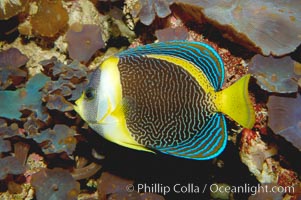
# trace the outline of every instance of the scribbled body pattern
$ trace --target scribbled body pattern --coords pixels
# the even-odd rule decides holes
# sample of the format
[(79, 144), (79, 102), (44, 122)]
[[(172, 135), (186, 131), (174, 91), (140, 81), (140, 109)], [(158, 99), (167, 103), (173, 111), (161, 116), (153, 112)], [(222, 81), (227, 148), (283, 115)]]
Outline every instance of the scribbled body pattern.
[(209, 159), (217, 156), (224, 150), (227, 140), (227, 130), (225, 114), (245, 127), (251, 128), (254, 123), (254, 112), (248, 96), (248, 86), (249, 74), (225, 90), (221, 90), (224, 79), (224, 68), (222, 60), (215, 50), (206, 44), (197, 42), (173, 41), (174, 42), (158, 43), (144, 46), (122, 52), (104, 62), (95, 73), (86, 91), (95, 90), (95, 98), (88, 100), (85, 92), (76, 103), (76, 110), (91, 127), (107, 139), (123, 146), (139, 150), (152, 151), (158, 151), (180, 157), (200, 160)]

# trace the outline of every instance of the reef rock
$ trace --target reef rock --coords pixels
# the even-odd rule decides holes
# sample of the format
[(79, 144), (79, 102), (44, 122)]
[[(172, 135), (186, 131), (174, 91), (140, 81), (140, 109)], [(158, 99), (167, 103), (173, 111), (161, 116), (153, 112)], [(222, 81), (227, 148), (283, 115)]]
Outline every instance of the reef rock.
[(173, 0), (127, 0), (129, 1), (125, 1), (126, 6), (126, 10), (130, 10), (129, 11), (133, 17), (137, 17), (139, 16), (141, 23), (146, 24), (144, 25), (149, 25), (152, 23), (156, 16), (160, 17), (161, 18), (167, 17), (171, 12), (169, 5), (173, 3)]
[(28, 82), (25, 88), (21, 88), (15, 91), (8, 91), (10, 90), (0, 92), (0, 109), (1, 111), (0, 116), (5, 118), (12, 119), (20, 119), (21, 115), (22, 115), (20, 111), (26, 109), (34, 111), (38, 116), (42, 118), (42, 102), (41, 97), (42, 93), (39, 90), (44, 86), (46, 82), (50, 80), (51, 79), (42, 74), (37, 74), (37, 75), (31, 78)]
[(11, 17), (12, 17), (25, 10), (28, 3), (28, 0), (1, 0), (0, 3), (0, 20), (3, 20), (8, 19)]
[(32, 27), (34, 31), (37, 35), (39, 35), (47, 37), (51, 37), (55, 36), (58, 32), (65, 28), (68, 24), (68, 18), (69, 20), (68, 14), (66, 10), (62, 5), (62, 1), (60, 0), (54, 1), (42, 0), (38, 2), (38, 9), (37, 13), (32, 16), (31, 21)]
[(298, 63), (293, 60), (289, 57), (277, 58), (271, 57), (273, 56), (266, 57), (259, 55), (255, 55), (252, 59), (249, 65), (249, 72), (255, 75), (257, 82), (261, 87), (261, 88), (270, 92), (285, 93), (297, 92), (298, 88), (298, 84), (297, 81), (300, 76), (297, 71), (298, 71)]
[(289, 97), (270, 96), (267, 104), (268, 108), (268, 114), (269, 118), (268, 123), (269, 126), (275, 133), (280, 135), (290, 142), (301, 151), (301, 108), (300, 110), (301, 104), (301, 97), (299, 93), (296, 98)]
[[(235, 42), (239, 43), (243, 42), (247, 46), (258, 49), (265, 55), (284, 55), (294, 51), (300, 43), (301, 25), (301, 5), (299, 0), (282, 1), (280, 0), (268, 0), (264, 1), (256, 0), (229, 0), (231, 1), (207, 0), (202, 1), (196, 0), (186, 0), (185, 5), (181, 5), (185, 11), (185, 15), (190, 15), (194, 16), (195, 20), (200, 20), (200, 13), (201, 11), (207, 20), (225, 31), (225, 35)], [(184, 1), (175, 1), (182, 4)]]
[(81, 25), (83, 24), (76, 23), (71, 26), (66, 35), (66, 39), (68, 43), (68, 48), (69, 56), (73, 59), (80, 61), (87, 62), (98, 49), (103, 48), (105, 47), (105, 43), (102, 39), (101, 31), (99, 26), (91, 24), (87, 24)]
[(36, 198), (39, 199), (60, 199), (73, 200), (77, 199), (77, 196), (79, 192), (79, 184), (72, 177), (70, 173), (62, 169), (58, 168), (53, 168), (55, 169), (43, 169), (37, 173), (36, 173), (32, 176), (31, 183), (34, 188), (36, 192)]

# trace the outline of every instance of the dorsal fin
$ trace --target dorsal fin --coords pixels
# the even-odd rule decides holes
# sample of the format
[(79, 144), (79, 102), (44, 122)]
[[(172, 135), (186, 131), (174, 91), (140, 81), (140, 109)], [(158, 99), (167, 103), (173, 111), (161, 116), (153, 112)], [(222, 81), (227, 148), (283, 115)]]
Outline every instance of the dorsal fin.
[(120, 57), (127, 56), (156, 55), (166, 55), (179, 58), (184, 59), (190, 62), (197, 67), (203, 71), (212, 86), (216, 91), (221, 89), (224, 81), (224, 66), (221, 58), (215, 50), (210, 46), (204, 43), (199, 42), (177, 41), (171, 41), (169, 42), (161, 42), (142, 46), (119, 53), (120, 54), (116, 55)]

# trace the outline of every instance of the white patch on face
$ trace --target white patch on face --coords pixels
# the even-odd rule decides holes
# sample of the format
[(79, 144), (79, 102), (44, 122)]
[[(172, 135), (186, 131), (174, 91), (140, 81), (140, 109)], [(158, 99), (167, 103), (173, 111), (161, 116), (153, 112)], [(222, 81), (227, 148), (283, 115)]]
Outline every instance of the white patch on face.
[[(100, 108), (99, 110), (98, 119), (102, 119), (105, 115), (109, 116), (116, 108), (120, 103), (121, 105), (122, 97), (122, 92), (120, 80), (120, 75), (116, 60), (115, 61), (113, 57), (112, 62), (109, 58), (108, 62), (104, 62), (101, 68), (101, 77), (100, 84), (99, 88), (97, 92), (101, 92), (98, 94), (102, 94), (102, 97), (99, 98), (99, 103), (100, 107), (105, 103), (107, 107), (106, 113), (102, 112)], [(105, 101), (102, 100), (105, 99)]]

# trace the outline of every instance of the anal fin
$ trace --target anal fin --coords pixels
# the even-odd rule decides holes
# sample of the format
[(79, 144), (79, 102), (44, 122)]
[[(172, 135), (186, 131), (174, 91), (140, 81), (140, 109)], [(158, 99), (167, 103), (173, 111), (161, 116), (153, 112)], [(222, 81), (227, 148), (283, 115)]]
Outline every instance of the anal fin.
[(194, 136), (191, 140), (179, 144), (179, 145), (175, 146), (162, 148), (158, 147), (156, 149), (161, 152), (164, 153), (179, 157), (198, 160), (207, 160), (215, 157), (219, 155), (224, 149), (226, 145), (227, 141), (227, 132), (226, 123), (224, 115), (220, 113), (215, 113), (210, 119), (204, 126), (201, 131)]

